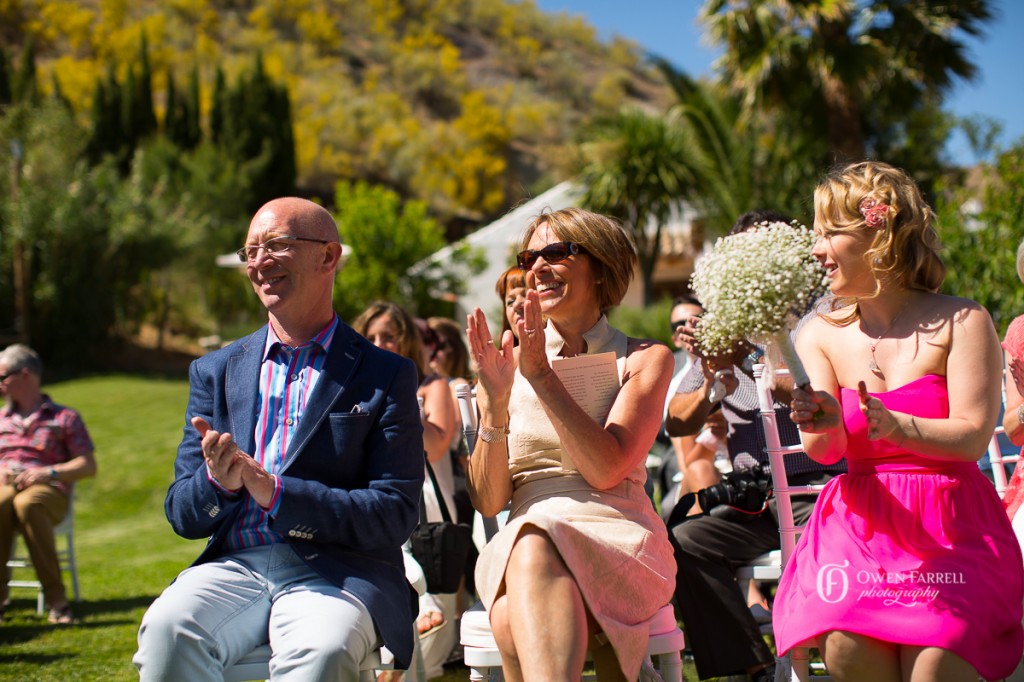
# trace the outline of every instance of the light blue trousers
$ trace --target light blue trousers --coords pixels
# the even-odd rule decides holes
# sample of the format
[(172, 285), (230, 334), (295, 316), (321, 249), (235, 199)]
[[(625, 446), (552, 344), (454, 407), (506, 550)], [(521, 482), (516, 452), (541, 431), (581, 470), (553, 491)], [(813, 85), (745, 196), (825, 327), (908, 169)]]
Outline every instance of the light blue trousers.
[(242, 550), (219, 560), (186, 569), (154, 602), (144, 616), (139, 633), (139, 648), (133, 659), (142, 681), (159, 680), (171, 682), (212, 680), (223, 681), (223, 669), (268, 640), (273, 652), (269, 668), (272, 680), (357, 682), (361, 661), (381, 644), (367, 608), (357, 599), (317, 575), (285, 543)]

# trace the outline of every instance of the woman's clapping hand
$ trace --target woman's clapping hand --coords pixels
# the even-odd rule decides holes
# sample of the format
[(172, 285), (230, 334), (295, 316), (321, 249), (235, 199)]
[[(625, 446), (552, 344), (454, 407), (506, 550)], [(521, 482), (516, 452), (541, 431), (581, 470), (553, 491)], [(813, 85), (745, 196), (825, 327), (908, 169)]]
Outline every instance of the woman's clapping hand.
[(504, 332), (499, 348), (493, 342), (485, 316), (480, 308), (476, 308), (473, 314), (467, 316), (467, 336), (473, 357), (476, 361), (480, 387), (486, 392), (488, 398), (507, 397), (510, 392), (516, 367), (513, 336), (511, 331)]
[(546, 337), (544, 329), (544, 321), (540, 309), (540, 300), (538, 292), (532, 290), (527, 292), (523, 318), (517, 322), (520, 343), (519, 350), (519, 365), (520, 373), (528, 380), (532, 380), (541, 376), (552, 368), (546, 354)]

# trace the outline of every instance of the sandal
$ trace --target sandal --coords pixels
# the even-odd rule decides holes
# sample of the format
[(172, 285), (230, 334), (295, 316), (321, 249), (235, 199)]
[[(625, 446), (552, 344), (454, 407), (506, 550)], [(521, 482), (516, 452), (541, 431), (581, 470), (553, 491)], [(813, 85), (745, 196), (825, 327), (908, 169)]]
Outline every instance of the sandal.
[[(424, 638), (438, 631), (447, 625), (447, 621), (441, 612), (437, 611), (431, 611), (423, 614), (417, 620), (418, 637)], [(435, 613), (438, 618), (439, 616), (439, 621), (435, 623), (432, 617)], [(427, 625), (426, 629), (420, 629), (421, 622)]]
[(74, 624), (76, 621), (71, 609), (70, 604), (66, 604), (59, 609), (55, 608), (50, 608), (48, 615), (48, 622), (57, 625), (65, 625)]

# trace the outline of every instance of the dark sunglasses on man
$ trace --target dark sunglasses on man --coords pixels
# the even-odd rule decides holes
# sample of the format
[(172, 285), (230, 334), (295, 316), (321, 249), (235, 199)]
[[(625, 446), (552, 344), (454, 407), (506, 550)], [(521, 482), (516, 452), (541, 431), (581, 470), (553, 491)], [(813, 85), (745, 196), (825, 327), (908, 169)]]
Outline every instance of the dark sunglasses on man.
[(583, 246), (577, 243), (565, 241), (549, 244), (539, 250), (529, 249), (517, 253), (517, 263), (519, 268), (524, 271), (530, 270), (540, 256), (549, 264), (555, 264), (566, 260), (571, 256), (586, 252)]

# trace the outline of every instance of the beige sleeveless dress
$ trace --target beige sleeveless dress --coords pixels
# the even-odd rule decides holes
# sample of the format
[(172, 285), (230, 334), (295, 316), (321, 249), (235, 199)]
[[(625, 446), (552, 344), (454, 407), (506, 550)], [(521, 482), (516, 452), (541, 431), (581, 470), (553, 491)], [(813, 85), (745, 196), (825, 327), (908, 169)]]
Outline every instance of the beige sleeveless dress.
[[(562, 450), (554, 429), (529, 384), (517, 371), (511, 394), (508, 446), (514, 489), (508, 523), (485, 547), (476, 566), (476, 584), (484, 605), (489, 609), (503, 585), (509, 552), (525, 524), (540, 528), (551, 538), (579, 585), (584, 601), (614, 649), (626, 679), (637, 679), (649, 636), (646, 621), (670, 600), (674, 591), (676, 567), (666, 529), (645, 492), (646, 471), (643, 462), (612, 490), (598, 490), (588, 484)], [(605, 316), (585, 336), (589, 354), (612, 351), (617, 355), (620, 379), (626, 363), (627, 336), (609, 325)], [(545, 328), (548, 358), (557, 357), (565, 343), (550, 323)], [(662, 410), (660, 405), (651, 405), (651, 409)]]

